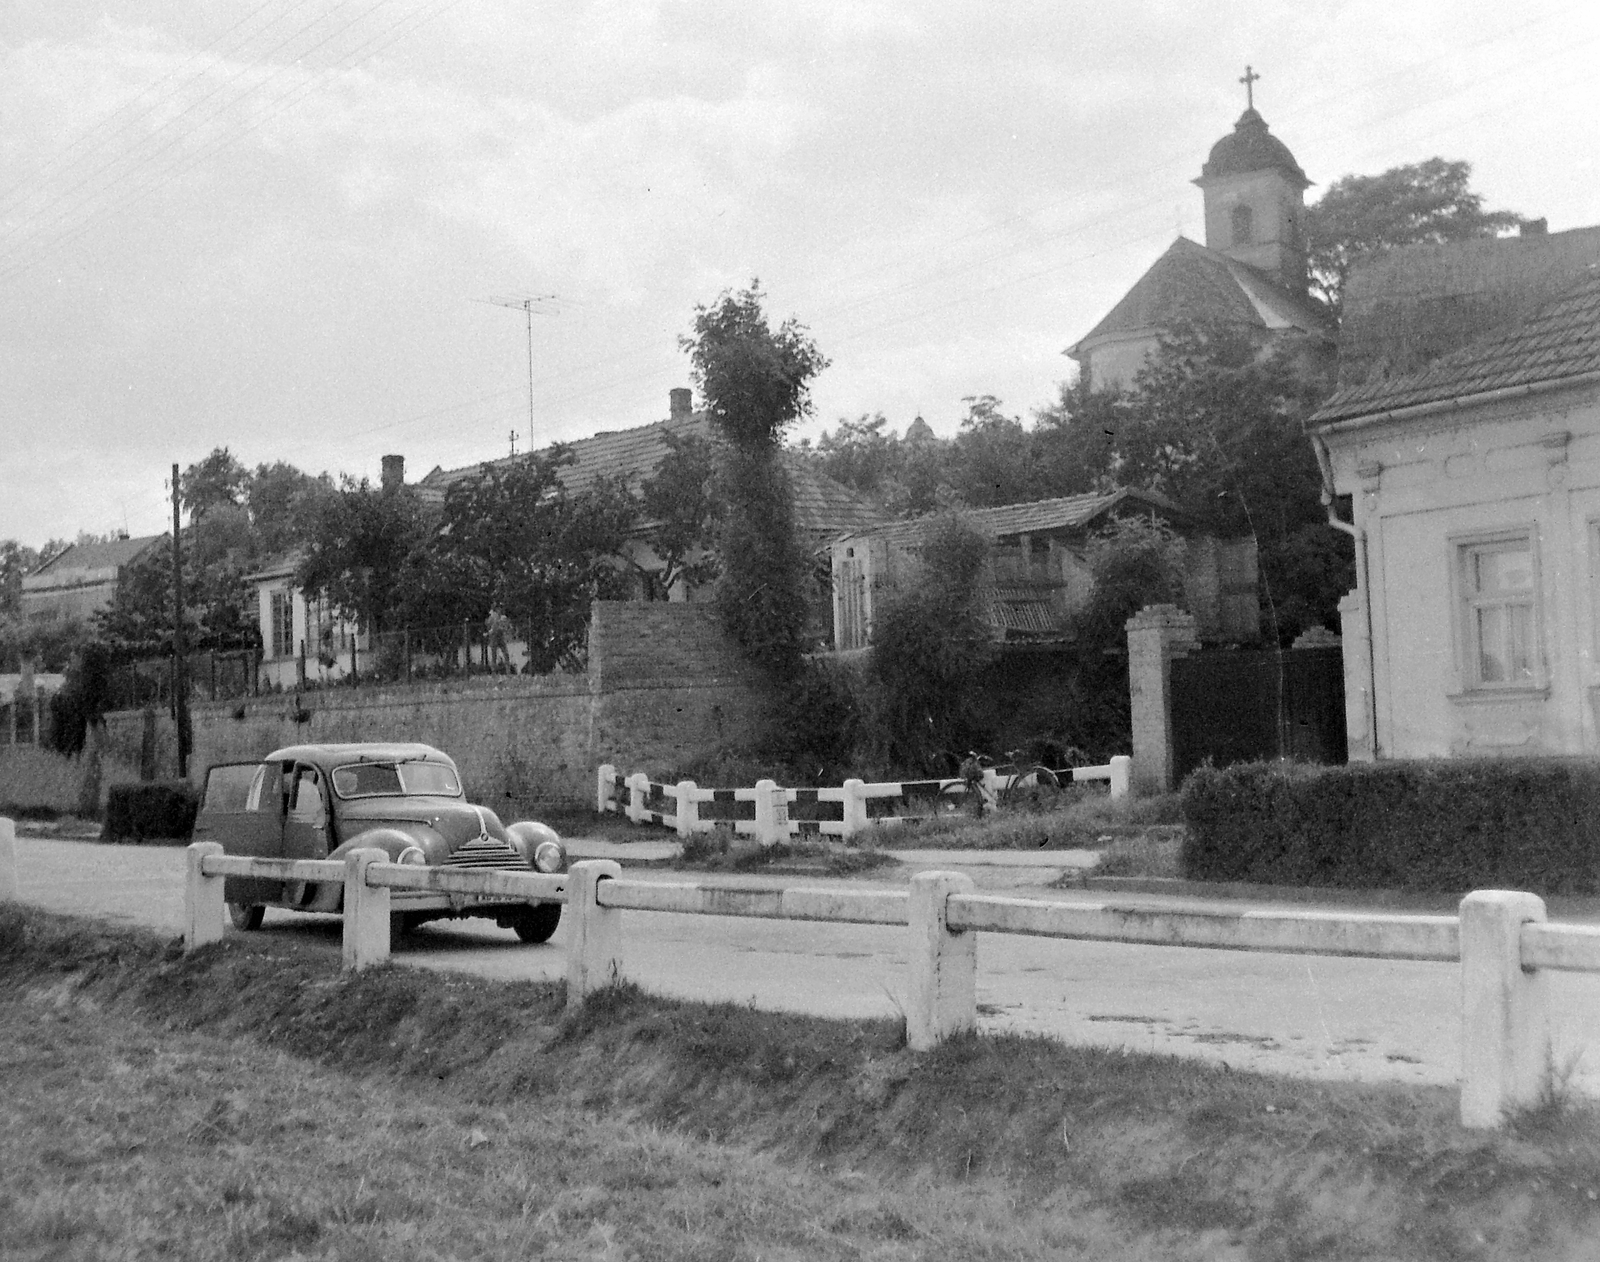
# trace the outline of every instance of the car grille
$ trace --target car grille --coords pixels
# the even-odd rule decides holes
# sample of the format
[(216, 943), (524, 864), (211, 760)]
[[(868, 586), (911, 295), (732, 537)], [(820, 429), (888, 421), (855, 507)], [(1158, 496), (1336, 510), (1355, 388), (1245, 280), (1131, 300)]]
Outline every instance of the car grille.
[(522, 868), (526, 866), (520, 854), (506, 842), (490, 837), (479, 837), (468, 842), (453, 852), (445, 861), (443, 866), (477, 868)]

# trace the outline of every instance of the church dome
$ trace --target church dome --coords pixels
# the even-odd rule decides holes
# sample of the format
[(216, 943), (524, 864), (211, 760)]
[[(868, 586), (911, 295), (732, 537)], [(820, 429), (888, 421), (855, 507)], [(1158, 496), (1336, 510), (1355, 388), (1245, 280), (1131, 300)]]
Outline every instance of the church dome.
[(1216, 142), (1202, 168), (1201, 180), (1206, 180), (1276, 168), (1288, 175), (1303, 188), (1309, 186), (1310, 182), (1284, 143), (1270, 135), (1268, 127), (1261, 115), (1253, 107), (1246, 109), (1236, 122), (1233, 132)]

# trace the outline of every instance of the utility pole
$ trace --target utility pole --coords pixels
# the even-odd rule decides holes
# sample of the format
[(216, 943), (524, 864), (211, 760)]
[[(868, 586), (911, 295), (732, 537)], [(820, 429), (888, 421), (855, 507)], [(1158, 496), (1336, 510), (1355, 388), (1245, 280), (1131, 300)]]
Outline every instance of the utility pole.
[[(532, 316), (536, 307), (542, 308), (544, 304), (561, 302), (556, 294), (522, 296), (493, 296), (486, 301), (492, 304), (523, 311), (526, 315), (527, 337), (529, 439), (528, 448), (531, 452), (534, 448), (533, 436), (534, 430), (533, 358)], [(515, 453), (515, 440), (513, 435), (513, 456)]]
[(177, 731), (178, 774), (180, 779), (187, 779), (190, 729), (187, 689), (184, 631), (184, 600), (182, 576), (180, 471), (178, 463), (173, 463), (171, 480), (173, 519), (173, 575), (175, 614), (173, 644), (173, 684), (174, 718)]

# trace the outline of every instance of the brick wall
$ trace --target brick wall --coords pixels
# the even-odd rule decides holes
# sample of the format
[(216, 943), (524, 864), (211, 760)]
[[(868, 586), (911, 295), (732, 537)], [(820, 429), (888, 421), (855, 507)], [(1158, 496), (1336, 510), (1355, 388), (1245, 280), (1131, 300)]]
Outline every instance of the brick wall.
[[(258, 759), (276, 747), (305, 742), (413, 740), (438, 746), (456, 759), (471, 794), (484, 804), (511, 809), (552, 802), (576, 804), (592, 802), (594, 770), (602, 761), (654, 773), (723, 744), (746, 748), (760, 737), (766, 714), (759, 678), (744, 665), (709, 605), (597, 601), (591, 625), (589, 670), (584, 674), (531, 677), (493, 677), (396, 685), (361, 686), (269, 695), (238, 702), (194, 704), (191, 774), (197, 781), (213, 763)], [(107, 716), (110, 747), (137, 765), (143, 727), (139, 711)], [(160, 775), (176, 774), (171, 721), (163, 714), (159, 734)]]

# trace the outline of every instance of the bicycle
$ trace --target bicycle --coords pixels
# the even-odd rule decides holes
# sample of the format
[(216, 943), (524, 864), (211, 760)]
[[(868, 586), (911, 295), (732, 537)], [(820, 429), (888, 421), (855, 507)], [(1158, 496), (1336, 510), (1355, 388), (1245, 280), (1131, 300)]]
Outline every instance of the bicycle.
[(1006, 756), (1006, 761), (998, 763), (988, 756), (971, 750), (961, 762), (958, 771), (959, 778), (943, 786), (941, 797), (946, 813), (955, 813), (969, 803), (974, 804), (974, 813), (980, 816), (1021, 804), (1027, 792), (1042, 788), (1059, 789), (1061, 781), (1056, 772), (1040, 764), (1025, 764), (1017, 762), (1020, 751), (1012, 750)]

